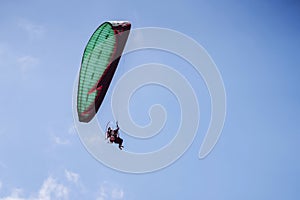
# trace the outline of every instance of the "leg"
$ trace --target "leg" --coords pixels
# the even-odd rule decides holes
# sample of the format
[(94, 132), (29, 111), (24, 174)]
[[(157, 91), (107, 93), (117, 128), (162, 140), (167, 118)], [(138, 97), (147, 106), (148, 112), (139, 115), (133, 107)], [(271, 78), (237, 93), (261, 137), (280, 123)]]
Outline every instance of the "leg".
[(119, 138), (119, 148), (121, 149), (125, 146), (122, 146), (123, 140), (122, 138)]
[(114, 142), (118, 144), (119, 144), (119, 149), (121, 149), (122, 151), (123, 145), (122, 147), (123, 140), (124, 139), (122, 139), (118, 137), (119, 138), (116, 138)]

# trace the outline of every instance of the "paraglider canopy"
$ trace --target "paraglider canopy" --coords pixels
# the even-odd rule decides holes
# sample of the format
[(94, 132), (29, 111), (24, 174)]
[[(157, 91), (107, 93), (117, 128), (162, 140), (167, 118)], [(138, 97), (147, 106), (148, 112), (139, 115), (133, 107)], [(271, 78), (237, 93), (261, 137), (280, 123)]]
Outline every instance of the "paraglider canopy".
[(128, 37), (131, 26), (130, 22), (124, 21), (112, 21), (108, 22), (105, 22), (98, 27), (89, 40), (86, 46), (83, 54), (79, 76), (77, 99), (77, 110), (80, 122), (89, 122), (95, 115), (99, 109), (106, 94), (121, 57), (124, 48)]

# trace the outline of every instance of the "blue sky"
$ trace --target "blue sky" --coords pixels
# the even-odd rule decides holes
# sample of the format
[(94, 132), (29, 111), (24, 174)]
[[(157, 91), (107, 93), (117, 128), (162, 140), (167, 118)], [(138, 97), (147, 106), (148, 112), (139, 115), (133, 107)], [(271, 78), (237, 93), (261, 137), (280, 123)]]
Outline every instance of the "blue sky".
[[(13, 0), (0, 2), (0, 88), (1, 92), (0, 139), (0, 200), (65, 199), (131, 200), (170, 199), (299, 199), (300, 163), (299, 157), (300, 133), (298, 126), (300, 119), (300, 96), (299, 92), (300, 62), (299, 54), (300, 50), (300, 4), (296, 1), (176, 1), (101, 1), (91, 0), (83, 1), (33, 0), (23, 1)], [(86, 151), (74, 129), (72, 110), (72, 91), (84, 48), (90, 36), (101, 23), (108, 20), (130, 20), (133, 28), (153, 26), (173, 29), (183, 33), (194, 39), (206, 49), (218, 67), (224, 82), (227, 98), (227, 113), (225, 125), (219, 141), (209, 156), (202, 160), (198, 160), (198, 152), (208, 125), (210, 116), (210, 98), (203, 82), (185, 62), (164, 52), (144, 51), (133, 53), (124, 57), (121, 61), (112, 86), (120, 76), (136, 64), (151, 62), (161, 62), (173, 66), (195, 85), (201, 110), (201, 120), (198, 133), (192, 145), (182, 157), (167, 168), (147, 174), (129, 174), (116, 171), (99, 163)], [(169, 92), (155, 86), (149, 86), (133, 96), (131, 103), (132, 117), (139, 124), (146, 124), (148, 119), (145, 113), (150, 105), (161, 101), (171, 116), (178, 114), (176, 99)], [(127, 149), (137, 151), (148, 151), (165, 144), (172, 135), (165, 137), (159, 136), (152, 141), (137, 141), (123, 134)], [(100, 119), (101, 126), (105, 126), (106, 120), (111, 120), (110, 99), (106, 98), (101, 109), (106, 115)], [(165, 133), (178, 127), (179, 118), (171, 117), (162, 131)], [(144, 96), (150, 91), (153, 98), (149, 99)]]

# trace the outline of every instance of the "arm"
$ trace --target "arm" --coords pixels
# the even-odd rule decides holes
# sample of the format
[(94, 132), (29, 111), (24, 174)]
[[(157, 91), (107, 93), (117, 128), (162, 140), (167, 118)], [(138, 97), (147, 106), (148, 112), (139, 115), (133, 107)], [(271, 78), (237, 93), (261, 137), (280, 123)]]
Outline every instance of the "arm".
[(119, 130), (118, 121), (116, 122), (117, 130), (116, 128), (117, 134)]
[(111, 131), (109, 130), (107, 130), (106, 135), (106, 139), (110, 138), (111, 134)]

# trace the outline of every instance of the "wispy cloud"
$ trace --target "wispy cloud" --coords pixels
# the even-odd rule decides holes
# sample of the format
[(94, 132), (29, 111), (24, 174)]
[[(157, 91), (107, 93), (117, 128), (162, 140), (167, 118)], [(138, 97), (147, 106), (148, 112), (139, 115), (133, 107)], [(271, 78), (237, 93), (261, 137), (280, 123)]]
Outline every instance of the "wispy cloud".
[(8, 80), (10, 81), (12, 76), (15, 76), (19, 74), (23, 79), (27, 79), (34, 71), (39, 65), (41, 63), (39, 58), (33, 55), (31, 55), (27, 53), (21, 53), (12, 46), (8, 45), (4, 45), (0, 43), (0, 67), (2, 71), (0, 75), (2, 80), (3, 79)]
[(99, 194), (97, 198), (97, 200), (123, 200), (124, 198), (124, 190), (120, 187), (114, 184), (110, 183), (106, 181), (102, 183), (99, 190)]
[(112, 199), (117, 199), (115, 200), (119, 199), (123, 199), (124, 195), (124, 193), (123, 189), (119, 188), (113, 188), (112, 192), (111, 190), (111, 195)]
[(55, 125), (51, 125), (48, 129), (48, 131), (52, 144), (57, 145), (72, 145), (72, 143), (77, 136), (76, 134), (76, 130), (73, 123), (72, 122), (69, 126), (62, 128)]
[(11, 196), (3, 197), (5, 198), (0, 198), (0, 200), (28, 200), (26, 199), (21, 197), (23, 192), (22, 189), (16, 189), (18, 188), (14, 189), (13, 189), (10, 195)]
[(67, 169), (64, 169), (64, 176), (60, 178), (53, 178), (53, 176), (49, 176), (43, 181), (41, 185), (37, 191), (27, 191), (22, 188), (11, 188), (10, 190), (10, 194), (6, 196), (1, 196), (3, 189), (9, 189), (6, 187), (2, 187), (3, 180), (0, 181), (0, 200), (48, 200), (57, 199), (61, 200), (76, 199), (84, 199), (107, 200), (125, 200), (125, 194), (123, 188), (116, 184), (112, 182), (108, 181), (103, 181), (97, 191), (93, 191), (86, 189), (83, 182), (80, 179), (80, 174), (71, 171)]
[(38, 39), (43, 37), (46, 31), (44, 26), (37, 24), (27, 19), (20, 19), (18, 22), (18, 24), (19, 28), (20, 28), (26, 32), (31, 39)]
[(28, 197), (24, 197), (22, 189), (13, 189), (10, 195), (5, 197), (0, 198), (0, 200), (42, 200), (61, 199), (68, 199), (69, 195), (69, 190), (65, 185), (58, 183), (55, 179), (50, 176), (43, 183), (41, 187), (38, 192), (34, 195), (35, 194), (32, 194)]
[(17, 62), (20, 67), (21, 71), (22, 74), (26, 74), (30, 71), (34, 69), (39, 63), (39, 59), (33, 56), (25, 55), (27, 56), (22, 56), (17, 59)]
[(59, 199), (68, 199), (69, 191), (69, 189), (65, 186), (62, 184), (57, 183), (57, 181), (51, 177), (50, 177), (46, 180), (45, 180), (39, 192), (38, 199), (38, 200), (42, 200)]
[(66, 177), (68, 181), (73, 183), (78, 184), (79, 178), (79, 174), (76, 173), (68, 170), (65, 170), (65, 177)]
[[(7, 77), (3, 76), (4, 79), (11, 77), (6, 73), (15, 73), (20, 74), (23, 79), (28, 77), (33, 71), (40, 64), (40, 60), (36, 57), (31, 55), (15, 55), (17, 54), (7, 47), (7, 49), (5, 49), (0, 47), (0, 67), (3, 71), (3, 74), (0, 75), (5, 75), (5, 73)], [(15, 67), (10, 67), (13, 66)]]
[(76, 134), (76, 130), (74, 124), (71, 124), (69, 127), (68, 132), (71, 136), (72, 135)]
[(61, 138), (61, 137), (56, 136), (52, 136), (52, 141), (53, 139), (54, 144), (59, 145), (69, 145), (71, 143), (70, 140)]

